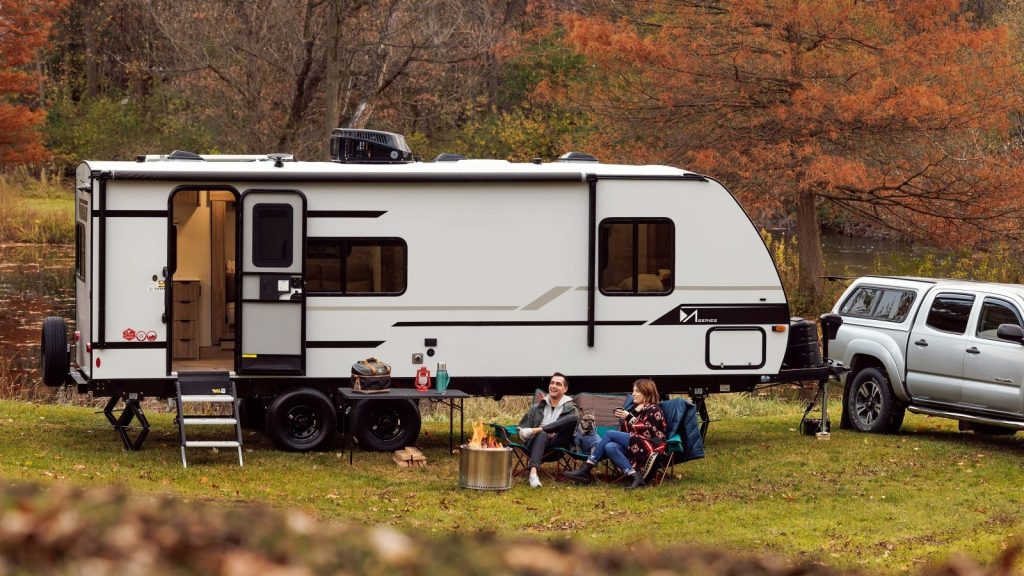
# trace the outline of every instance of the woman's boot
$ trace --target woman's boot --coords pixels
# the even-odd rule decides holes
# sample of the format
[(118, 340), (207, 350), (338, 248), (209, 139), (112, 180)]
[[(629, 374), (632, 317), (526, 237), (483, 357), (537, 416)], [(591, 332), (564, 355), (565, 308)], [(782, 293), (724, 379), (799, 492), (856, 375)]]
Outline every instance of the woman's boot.
[(632, 475), (632, 484), (626, 487), (627, 490), (640, 488), (646, 486), (642, 474), (638, 472), (634, 472)]
[(565, 473), (564, 476), (574, 481), (585, 483), (590, 483), (593, 479), (591, 472), (594, 466), (595, 465), (587, 461), (581, 467), (576, 470)]

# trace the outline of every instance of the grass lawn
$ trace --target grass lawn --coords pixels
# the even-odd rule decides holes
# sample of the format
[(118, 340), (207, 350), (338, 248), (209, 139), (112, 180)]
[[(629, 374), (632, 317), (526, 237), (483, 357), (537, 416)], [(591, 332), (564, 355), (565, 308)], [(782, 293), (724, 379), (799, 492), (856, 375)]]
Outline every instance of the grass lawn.
[[(246, 433), (246, 467), (239, 468), (233, 452), (190, 451), (190, 468), (181, 468), (177, 437), (170, 414), (149, 414), (153, 429), (142, 452), (126, 453), (101, 415), (88, 408), (4, 401), (0, 403), (0, 476), (7, 480), (84, 485), (118, 484), (138, 492), (176, 493), (182, 497), (228, 503), (259, 502), (281, 507), (299, 507), (325, 519), (344, 519), (387, 524), (418, 534), (467, 533), (481, 531), (552, 538), (570, 538), (592, 548), (613, 549), (632, 546), (649, 534), (654, 546), (665, 547), (689, 543), (754, 553), (769, 552), (792, 558), (817, 560), (838, 567), (886, 573), (917, 572), (924, 562), (942, 560), (959, 551), (988, 562), (1024, 534), (1024, 518), (1019, 513), (1024, 493), (1024, 441), (1017, 438), (987, 438), (957, 432), (954, 422), (909, 415), (901, 435), (877, 436), (837, 430), (828, 442), (798, 435), (795, 430), (802, 409), (797, 403), (783, 404), (761, 415), (737, 416), (737, 410), (717, 411), (711, 399), (712, 417), (723, 416), (710, 426), (706, 459), (677, 466), (676, 475), (659, 488), (630, 493), (617, 486), (580, 487), (548, 481), (543, 490), (532, 490), (519, 480), (511, 491), (496, 493), (458, 489), (458, 459), (447, 454), (447, 422), (427, 421), (419, 443), (430, 461), (426, 469), (396, 469), (388, 454), (356, 452), (353, 467), (341, 450), (311, 454), (276, 453), (259, 433)], [(838, 422), (838, 406), (831, 417)]]

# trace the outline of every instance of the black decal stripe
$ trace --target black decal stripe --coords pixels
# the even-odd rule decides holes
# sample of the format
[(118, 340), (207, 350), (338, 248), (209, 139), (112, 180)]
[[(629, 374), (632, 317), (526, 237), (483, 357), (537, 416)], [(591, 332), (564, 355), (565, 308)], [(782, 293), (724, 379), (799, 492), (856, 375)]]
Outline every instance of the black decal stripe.
[(657, 319), (651, 322), (651, 325), (703, 325), (707, 326), (722, 325), (789, 324), (789, 309), (787, 304), (747, 304), (686, 304), (678, 305)]
[(168, 218), (168, 210), (92, 210), (92, 216), (97, 218), (101, 217), (114, 218)]
[(386, 341), (306, 341), (306, 348), (328, 349), (349, 348), (377, 348)]
[[(522, 326), (588, 326), (588, 321), (442, 321), (440, 322), (396, 322), (392, 327), (435, 327), (458, 326), (476, 327), (503, 326), (513, 327)], [(596, 325), (613, 326), (640, 326), (647, 323), (643, 321), (597, 321)]]
[(311, 210), (307, 212), (307, 217), (312, 218), (378, 218), (387, 213), (387, 211), (383, 210)]
[(112, 349), (164, 349), (168, 346), (166, 342), (139, 342), (134, 341), (130, 342), (109, 342), (103, 343), (97, 342), (93, 343), (91, 347), (95, 350)]

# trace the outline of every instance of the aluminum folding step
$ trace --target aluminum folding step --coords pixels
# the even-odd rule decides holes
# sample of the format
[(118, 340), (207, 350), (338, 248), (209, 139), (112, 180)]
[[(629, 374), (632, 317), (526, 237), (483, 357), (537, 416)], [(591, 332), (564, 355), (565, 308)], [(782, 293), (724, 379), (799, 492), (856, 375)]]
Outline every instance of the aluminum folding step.
[[(235, 385), (228, 372), (187, 372), (179, 374), (176, 384), (176, 395), (177, 423), (179, 430), (181, 455), (183, 467), (187, 467), (186, 449), (191, 448), (236, 448), (238, 453), (239, 466), (244, 466), (241, 425), (239, 415), (240, 405), (237, 395)], [(234, 430), (234, 440), (187, 440), (186, 428), (190, 426), (232, 426)], [(203, 405), (230, 405), (230, 414), (185, 414), (185, 404), (195, 405), (201, 410)]]

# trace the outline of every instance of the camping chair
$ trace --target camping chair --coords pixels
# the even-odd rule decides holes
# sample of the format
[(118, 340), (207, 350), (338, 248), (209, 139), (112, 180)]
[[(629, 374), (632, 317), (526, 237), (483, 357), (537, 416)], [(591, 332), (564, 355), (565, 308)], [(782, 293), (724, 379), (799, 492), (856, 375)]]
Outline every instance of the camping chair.
[(682, 398), (678, 398), (663, 401), (659, 404), (666, 417), (667, 440), (665, 446), (665, 451), (656, 457), (661, 461), (655, 463), (655, 470), (651, 471), (651, 484), (659, 487), (666, 477), (674, 472), (675, 464), (701, 458), (705, 455), (703, 445), (703, 431), (707, 430), (698, 415), (698, 408), (692, 403)]
[[(603, 436), (608, 430), (619, 430), (619, 420), (614, 414), (615, 410), (623, 407), (629, 395), (588, 393), (584, 392), (576, 395), (574, 399), (580, 414), (595, 414), (595, 431), (599, 437)], [(562, 470), (574, 470), (587, 460), (590, 454), (571, 449), (557, 448), (562, 458), (559, 462)], [(606, 458), (598, 464), (599, 472), (596, 477), (605, 481), (616, 482), (620, 480), (625, 476)]]
[[(503, 444), (511, 448), (514, 459), (512, 471), (512, 476), (523, 476), (528, 475), (530, 454), (525, 444), (518, 435), (518, 425), (505, 425), (490, 423), (494, 435)], [(542, 459), (542, 463), (556, 462), (554, 475), (543, 467), (538, 469), (551, 479), (556, 479), (562, 475), (564, 466), (562, 461), (563, 456), (559, 449), (551, 449), (546, 452)]]

